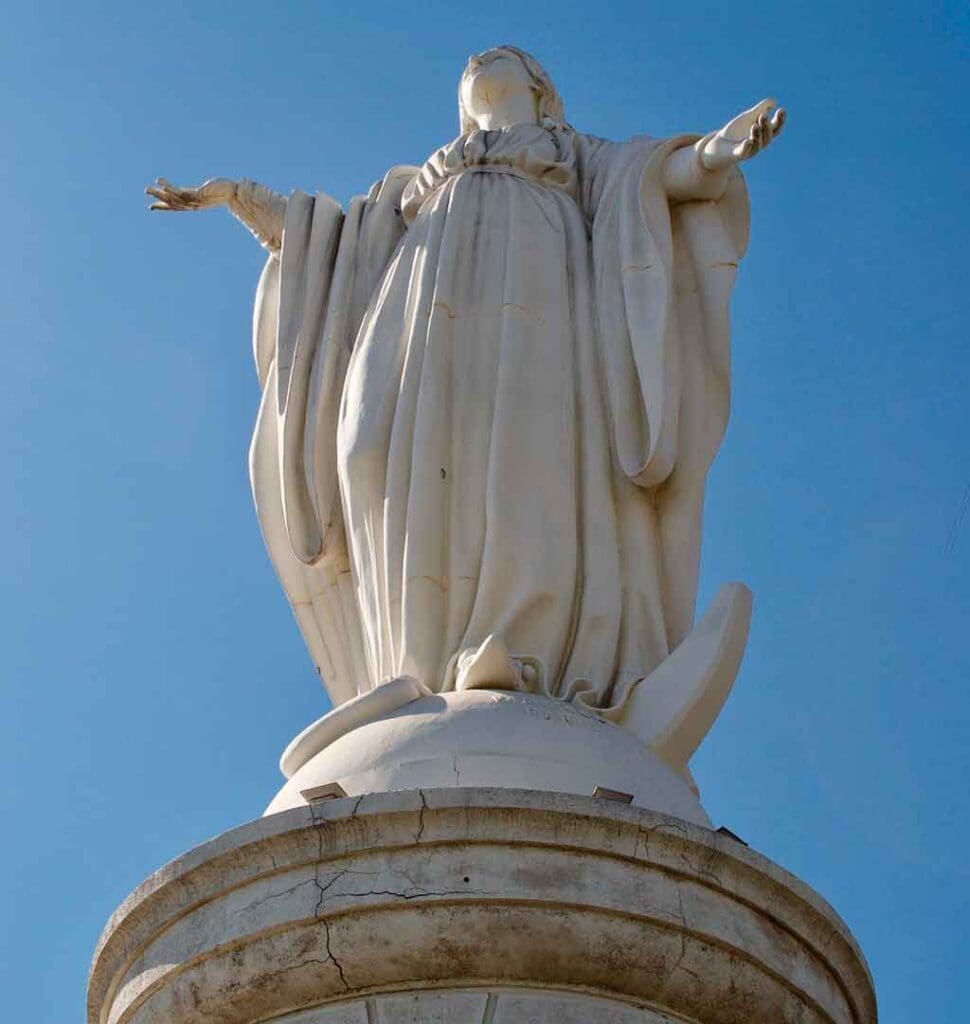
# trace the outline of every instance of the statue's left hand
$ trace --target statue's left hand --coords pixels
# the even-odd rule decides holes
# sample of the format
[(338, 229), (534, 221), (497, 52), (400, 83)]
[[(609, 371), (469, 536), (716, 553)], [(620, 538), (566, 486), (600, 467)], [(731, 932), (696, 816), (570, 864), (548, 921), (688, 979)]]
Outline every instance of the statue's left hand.
[(715, 171), (748, 159), (767, 147), (780, 133), (785, 123), (786, 111), (777, 105), (773, 98), (766, 98), (751, 108), (738, 115), (716, 133), (706, 139), (700, 151), (701, 162), (708, 171)]
[(159, 200), (151, 204), (150, 209), (161, 211), (181, 211), (205, 209), (228, 205), (236, 195), (236, 183), (228, 179), (214, 178), (195, 188), (184, 188), (173, 185), (164, 178), (158, 178), (153, 186), (146, 187), (145, 193)]

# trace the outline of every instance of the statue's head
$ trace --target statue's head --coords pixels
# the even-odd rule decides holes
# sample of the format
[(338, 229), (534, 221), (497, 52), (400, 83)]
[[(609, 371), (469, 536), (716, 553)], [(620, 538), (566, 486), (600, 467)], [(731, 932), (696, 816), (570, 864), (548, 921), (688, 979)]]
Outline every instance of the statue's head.
[(502, 45), (470, 57), (459, 84), (459, 114), (462, 134), (477, 129), (476, 113), (489, 104), (490, 96), (503, 95), (518, 91), (531, 94), (534, 102), (536, 123), (544, 126), (561, 128), (565, 126), (562, 101), (550, 77), (537, 60), (525, 51), (510, 45)]

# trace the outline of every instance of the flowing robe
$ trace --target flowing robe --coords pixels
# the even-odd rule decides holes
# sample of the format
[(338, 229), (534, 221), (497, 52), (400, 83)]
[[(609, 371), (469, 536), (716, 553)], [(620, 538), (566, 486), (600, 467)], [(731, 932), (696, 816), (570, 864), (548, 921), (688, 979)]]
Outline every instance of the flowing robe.
[(666, 158), (692, 138), (612, 144), (568, 131), (523, 124), (504, 131), (472, 132), (438, 151), (420, 168), (396, 168), (344, 217), (327, 197), (293, 196), (287, 206), (282, 253), (268, 262), (257, 302), (255, 335), (265, 394), (252, 449), (254, 490), (267, 544), (335, 704), (397, 676), (411, 675), (431, 691), (483, 686), (532, 690), (606, 709), (621, 705), (633, 687), (680, 642), (694, 619), (704, 481), (726, 425), (728, 400), (728, 298), (746, 238), (747, 208), (742, 179), (735, 172), (716, 199), (672, 204), (663, 184)]

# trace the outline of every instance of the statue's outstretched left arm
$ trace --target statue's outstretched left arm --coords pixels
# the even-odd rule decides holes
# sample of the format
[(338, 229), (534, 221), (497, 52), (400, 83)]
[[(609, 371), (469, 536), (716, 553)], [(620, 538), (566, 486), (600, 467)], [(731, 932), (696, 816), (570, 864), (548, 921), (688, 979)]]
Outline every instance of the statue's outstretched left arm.
[(244, 179), (238, 182), (222, 178), (213, 178), (196, 188), (184, 188), (173, 185), (164, 178), (158, 178), (154, 185), (147, 188), (146, 193), (157, 200), (151, 204), (150, 210), (174, 212), (206, 209), (226, 206), (233, 215), (250, 229), (262, 246), (271, 252), (278, 252), (281, 248), (287, 201), (285, 197), (260, 184)]
[(774, 99), (767, 98), (734, 118), (720, 130), (706, 135), (692, 146), (685, 146), (674, 151), (667, 160), (664, 169), (664, 185), (671, 199), (679, 201), (719, 198), (723, 193), (731, 169), (737, 164), (752, 157), (768, 146), (780, 133), (785, 123), (786, 111), (777, 105)]

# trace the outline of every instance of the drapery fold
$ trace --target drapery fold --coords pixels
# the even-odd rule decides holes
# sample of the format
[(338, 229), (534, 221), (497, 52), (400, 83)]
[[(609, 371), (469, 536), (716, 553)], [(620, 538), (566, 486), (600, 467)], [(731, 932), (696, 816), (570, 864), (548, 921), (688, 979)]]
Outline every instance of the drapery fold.
[(621, 144), (596, 141), (585, 152), (586, 193), (592, 224), (592, 257), (596, 286), (596, 304), (616, 458), (626, 477), (653, 493), (659, 522), (663, 602), (668, 644), (671, 650), (685, 637), (693, 622), (699, 564), (701, 515), (706, 476), (724, 434), (729, 413), (730, 371), (729, 301), (738, 266), (746, 250), (749, 214), (746, 188), (740, 172), (732, 171), (722, 198), (670, 204), (663, 186), (664, 163), (671, 152), (694, 143), (698, 136), (684, 135), (660, 142), (645, 137)]
[(734, 172), (720, 200), (671, 203), (662, 183), (665, 158), (694, 137), (613, 143), (574, 133), (521, 125), (508, 133), (475, 133), (439, 150), (423, 168), (397, 167), (343, 215), (332, 199), (295, 194), (288, 202), (282, 253), (269, 259), (258, 289), (254, 324), (257, 364), (264, 395), (251, 452), (254, 494), (266, 544), (335, 706), (397, 674), (411, 674), (431, 690), (467, 686), (526, 688), (614, 711), (685, 636), (694, 618), (704, 481), (726, 426), (729, 395), (728, 302), (748, 229), (744, 181)]
[(250, 452), (250, 472), (257, 512), (266, 545), (318, 670), (336, 705), (368, 688), (369, 670), (364, 653), (357, 602), (346, 548), (335, 459), (335, 428), (346, 366), (357, 329), (374, 287), (405, 228), (400, 216), (400, 193), (417, 169), (395, 166), (366, 196), (353, 199), (346, 214), (331, 197), (294, 192), (287, 201), (282, 251), (268, 258), (257, 288), (253, 327), (256, 367), (263, 394)]

